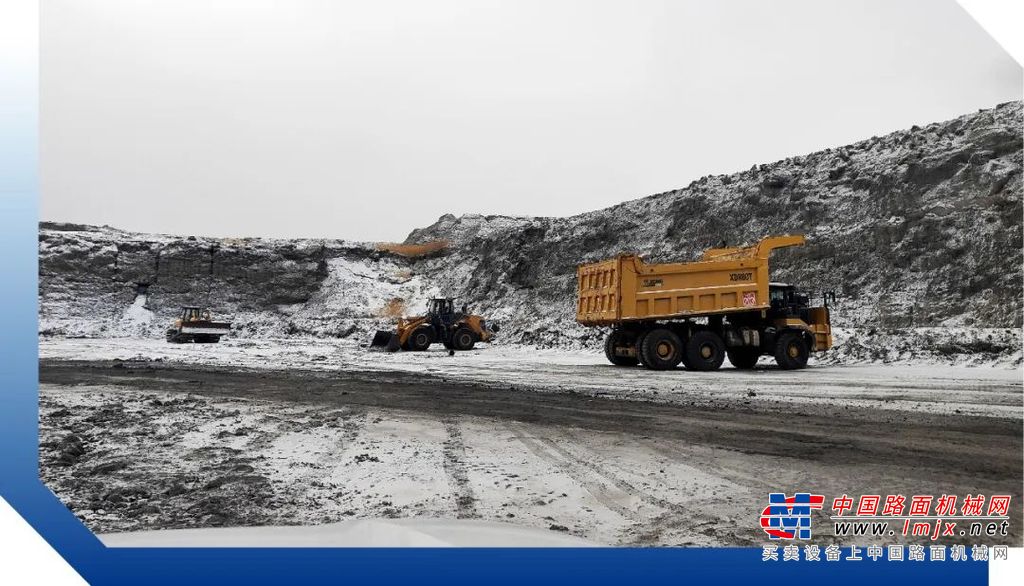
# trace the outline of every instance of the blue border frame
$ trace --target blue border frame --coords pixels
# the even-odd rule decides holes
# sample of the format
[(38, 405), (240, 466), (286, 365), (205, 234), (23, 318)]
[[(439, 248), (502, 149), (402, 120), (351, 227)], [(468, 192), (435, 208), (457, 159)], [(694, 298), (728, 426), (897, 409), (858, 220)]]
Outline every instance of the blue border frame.
[[(0, 273), (5, 278), (0, 294), (0, 349), (2, 396), (0, 407), (0, 493), (85, 579), (94, 584), (141, 583), (156, 584), (248, 582), (252, 584), (338, 581), (382, 583), (485, 583), (489, 584), (562, 583), (608, 584), (769, 581), (773, 583), (886, 583), (906, 581), (965, 585), (987, 583), (987, 562), (761, 562), (759, 548), (720, 548), (483, 549), (106, 549), (38, 479), (38, 337), (37, 333), (38, 217), (38, 41), (29, 48), (30, 60), (20, 64), (23, 74), (0, 81), (0, 125), (5, 129), (0, 137)], [(751, 524), (757, 523), (757, 511), (751, 511)]]

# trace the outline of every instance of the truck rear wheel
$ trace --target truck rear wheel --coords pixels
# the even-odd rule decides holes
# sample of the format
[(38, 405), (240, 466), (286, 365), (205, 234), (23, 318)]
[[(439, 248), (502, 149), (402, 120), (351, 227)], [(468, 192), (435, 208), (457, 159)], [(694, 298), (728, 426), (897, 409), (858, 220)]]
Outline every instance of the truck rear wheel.
[(800, 332), (788, 331), (779, 336), (774, 353), (776, 361), (779, 367), (786, 370), (795, 369), (800, 369), (806, 367), (809, 356), (809, 351), (807, 343)]
[(754, 369), (760, 355), (760, 349), (753, 347), (737, 347), (727, 349), (727, 356), (731, 364), (738, 369)]
[(423, 351), (427, 350), (433, 341), (433, 333), (429, 328), (421, 326), (412, 332), (407, 342), (407, 349), (411, 351)]
[(644, 339), (648, 332), (646, 331), (641, 331), (638, 335), (634, 343), (637, 357), (639, 365), (647, 367), (647, 363), (641, 350)]
[(455, 330), (451, 337), (451, 345), (453, 349), (461, 351), (471, 350), (474, 346), (476, 341), (476, 336), (472, 330), (465, 326), (461, 326)]
[(643, 358), (644, 365), (648, 368), (658, 370), (665, 370), (675, 368), (682, 361), (683, 347), (681, 339), (673, 332), (667, 329), (660, 328), (651, 331), (644, 336), (639, 349), (640, 354)]
[(639, 361), (637, 357), (621, 356), (615, 353), (615, 348), (629, 346), (631, 336), (621, 330), (613, 330), (608, 336), (605, 343), (605, 350), (606, 358), (613, 364), (617, 366), (636, 366)]
[(711, 371), (720, 368), (725, 358), (725, 349), (723, 341), (719, 335), (711, 331), (703, 330), (693, 333), (687, 342), (686, 353), (688, 368), (699, 371)]

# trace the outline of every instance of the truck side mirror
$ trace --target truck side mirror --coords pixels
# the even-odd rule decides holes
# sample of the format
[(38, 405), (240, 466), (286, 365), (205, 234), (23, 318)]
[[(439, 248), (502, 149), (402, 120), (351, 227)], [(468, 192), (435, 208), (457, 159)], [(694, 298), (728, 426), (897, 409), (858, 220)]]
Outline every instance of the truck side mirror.
[(828, 308), (830, 303), (835, 303), (836, 295), (834, 291), (824, 291), (823, 294), (823, 305)]

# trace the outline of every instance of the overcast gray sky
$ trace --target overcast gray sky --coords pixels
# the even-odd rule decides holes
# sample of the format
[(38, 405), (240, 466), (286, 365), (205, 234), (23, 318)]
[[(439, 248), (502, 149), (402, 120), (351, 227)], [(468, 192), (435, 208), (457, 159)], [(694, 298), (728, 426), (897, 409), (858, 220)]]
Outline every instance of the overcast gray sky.
[(1022, 98), (1022, 70), (954, 1), (690, 0), (333, 1), (329, 0), (47, 0), (41, 7), (41, 219), (105, 224), (142, 231), (223, 236), (335, 237), (362, 240), (398, 240), (446, 212), (527, 215), (570, 215), (686, 185), (698, 176), (729, 172)]

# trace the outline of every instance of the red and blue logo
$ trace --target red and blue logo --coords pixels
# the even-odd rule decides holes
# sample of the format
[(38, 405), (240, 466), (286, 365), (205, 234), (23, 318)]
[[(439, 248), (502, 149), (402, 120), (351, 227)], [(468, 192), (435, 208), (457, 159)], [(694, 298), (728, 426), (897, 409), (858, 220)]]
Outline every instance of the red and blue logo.
[(821, 510), (823, 506), (824, 496), (807, 493), (796, 493), (788, 498), (784, 493), (769, 493), (769, 505), (764, 508), (760, 517), (760, 526), (771, 539), (798, 539), (805, 540), (811, 538), (811, 509)]

